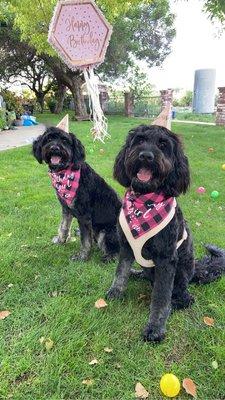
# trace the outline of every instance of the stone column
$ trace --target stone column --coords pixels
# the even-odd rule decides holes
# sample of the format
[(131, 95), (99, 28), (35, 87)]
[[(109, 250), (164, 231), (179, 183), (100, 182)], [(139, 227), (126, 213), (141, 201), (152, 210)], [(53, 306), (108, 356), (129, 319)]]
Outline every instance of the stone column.
[(165, 89), (167, 90), (162, 90), (160, 91), (161, 97), (161, 103), (162, 111), (168, 104), (169, 103), (170, 103), (172, 107), (173, 99), (173, 94), (174, 90), (172, 89)]
[(220, 125), (225, 126), (225, 87), (219, 87), (219, 95), (217, 104), (216, 119), (216, 125)]
[(126, 92), (125, 95), (125, 115), (128, 117), (133, 117), (134, 115), (134, 100), (133, 96), (130, 92)]

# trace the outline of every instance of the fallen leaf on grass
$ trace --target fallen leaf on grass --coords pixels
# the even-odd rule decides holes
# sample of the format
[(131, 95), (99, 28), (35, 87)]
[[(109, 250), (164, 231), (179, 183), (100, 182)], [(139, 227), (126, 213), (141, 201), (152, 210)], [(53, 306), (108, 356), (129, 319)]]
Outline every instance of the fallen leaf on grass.
[(40, 344), (43, 344), (45, 340), (45, 337), (41, 337), (39, 340)]
[(41, 337), (39, 340), (40, 344), (45, 346), (45, 348), (48, 352), (49, 351), (53, 348), (54, 344), (54, 342), (49, 338)]
[(213, 361), (212, 363), (212, 367), (215, 369), (218, 369), (218, 365), (217, 361)]
[(213, 147), (209, 147), (208, 150), (208, 152), (214, 152), (214, 148)]
[(8, 286), (6, 287), (11, 288), (14, 286), (11, 282), (9, 285), (8, 283)]
[(200, 222), (196, 222), (196, 226), (199, 227), (203, 224)]
[(138, 296), (138, 300), (145, 299), (147, 298), (147, 295), (145, 294), (141, 294)]
[(99, 363), (97, 359), (93, 359), (90, 363), (89, 361), (89, 365), (95, 365)]
[(45, 341), (45, 347), (47, 351), (49, 351), (53, 348), (54, 344), (54, 342), (49, 338), (48, 337)]
[(98, 309), (107, 307), (108, 304), (106, 303), (104, 299), (100, 299), (95, 302), (95, 307)]
[(91, 386), (94, 382), (94, 380), (90, 379), (85, 379), (87, 380), (83, 380), (82, 383), (83, 384), (89, 386)]
[(53, 292), (49, 292), (48, 295), (50, 297), (57, 297), (61, 296), (62, 292), (54, 291)]
[(203, 322), (204, 320), (204, 323), (208, 326), (214, 326), (214, 319), (210, 317), (204, 317)]
[(0, 320), (2, 320), (9, 316), (11, 313), (7, 310), (3, 311), (1, 311), (0, 314)]
[(189, 394), (193, 397), (197, 397), (196, 386), (192, 379), (188, 378), (185, 378), (183, 381), (182, 385), (185, 390), (187, 394)]
[(140, 382), (138, 382), (135, 387), (135, 394), (136, 398), (141, 399), (147, 399), (149, 397), (149, 393)]
[(111, 348), (105, 347), (104, 350), (106, 353), (112, 353), (113, 351), (113, 349)]

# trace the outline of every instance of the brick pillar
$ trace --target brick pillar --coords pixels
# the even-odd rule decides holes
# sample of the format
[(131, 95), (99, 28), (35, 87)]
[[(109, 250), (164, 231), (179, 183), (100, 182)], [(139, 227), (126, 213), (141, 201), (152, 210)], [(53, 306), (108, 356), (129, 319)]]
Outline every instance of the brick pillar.
[(126, 92), (124, 96), (125, 96), (125, 114), (127, 117), (131, 117), (134, 116), (134, 100), (133, 96), (130, 92)]
[(167, 90), (162, 90), (160, 91), (161, 97), (161, 103), (162, 111), (168, 104), (169, 103), (170, 103), (172, 107), (173, 99), (173, 94), (174, 90), (172, 89), (165, 89)]
[(99, 88), (99, 96), (101, 107), (104, 113), (107, 113), (108, 111), (109, 94), (108, 93), (107, 86), (103, 84), (99, 84), (98, 86)]
[(219, 87), (219, 95), (217, 104), (216, 119), (216, 125), (220, 125), (225, 126), (225, 87)]

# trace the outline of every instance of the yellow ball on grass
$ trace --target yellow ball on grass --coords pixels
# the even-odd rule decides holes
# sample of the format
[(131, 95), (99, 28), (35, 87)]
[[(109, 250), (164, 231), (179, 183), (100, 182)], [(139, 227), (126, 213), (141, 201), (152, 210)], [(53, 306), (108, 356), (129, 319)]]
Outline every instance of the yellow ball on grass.
[(163, 394), (168, 397), (170, 398), (174, 397), (178, 395), (180, 391), (180, 384), (179, 380), (175, 375), (171, 373), (166, 373), (168, 374), (163, 375), (160, 381), (160, 388)]

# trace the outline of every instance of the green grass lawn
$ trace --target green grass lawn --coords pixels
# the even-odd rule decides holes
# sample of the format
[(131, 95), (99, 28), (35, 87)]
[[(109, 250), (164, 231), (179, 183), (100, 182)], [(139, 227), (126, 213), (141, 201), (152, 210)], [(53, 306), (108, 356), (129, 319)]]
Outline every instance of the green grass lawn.
[[(110, 302), (105, 310), (94, 309), (95, 301), (104, 296), (112, 281), (116, 264), (102, 265), (98, 250), (94, 251), (90, 261), (84, 264), (71, 262), (70, 257), (79, 247), (79, 239), (62, 246), (51, 245), (51, 238), (56, 234), (60, 218), (60, 207), (50, 183), (46, 165), (39, 165), (31, 154), (31, 146), (1, 152), (0, 197), (0, 310), (9, 310), (11, 315), (0, 322), (0, 399), (27, 400), (82, 400), (133, 400), (135, 384), (140, 381), (150, 393), (150, 400), (163, 399), (159, 387), (160, 377), (167, 372), (174, 372), (181, 379), (191, 377), (197, 385), (199, 400), (225, 400), (225, 278), (206, 286), (198, 287), (192, 286), (191, 290), (197, 301), (191, 309), (174, 313), (168, 321), (166, 340), (160, 345), (144, 344), (139, 336), (147, 320), (150, 300), (150, 290), (147, 283), (130, 281), (125, 300)], [(225, 248), (225, 172), (220, 168), (225, 161), (225, 131), (221, 128), (192, 125), (183, 125), (176, 123), (173, 130), (183, 135), (192, 171), (192, 185), (189, 193), (180, 199), (186, 217), (192, 229), (197, 257), (203, 254), (201, 242), (212, 242)], [(89, 132), (90, 124), (73, 122), (71, 128), (86, 146), (87, 160), (122, 196), (125, 190), (112, 180), (112, 170), (114, 159), (129, 129), (143, 122), (143, 120), (113, 117), (108, 121), (112, 138), (105, 144), (93, 143)], [(38, 121), (55, 124), (62, 117), (44, 114)], [(49, 338), (55, 343), (49, 352), (40, 341), (40, 337)], [(215, 319), (215, 327), (206, 327), (203, 322), (204, 315)], [(215, 202), (209, 198), (211, 190), (219, 190), (220, 196)], [(196, 193), (197, 186), (205, 186), (207, 193), (201, 196)], [(86, 379), (94, 380), (90, 387), (81, 383)], [(90, 367), (89, 362), (96, 358), (100, 363)], [(182, 391), (178, 399), (188, 399), (187, 395)], [(104, 347), (113, 348), (113, 353), (105, 353)], [(219, 369), (213, 369), (212, 361), (217, 361)], [(208, 147), (214, 147), (214, 152), (208, 152)], [(147, 298), (139, 298), (140, 294), (146, 294)]]
[(215, 114), (201, 114), (186, 112), (177, 112), (176, 115), (176, 119), (181, 120), (194, 121), (198, 121), (211, 123), (215, 123), (216, 118)]

